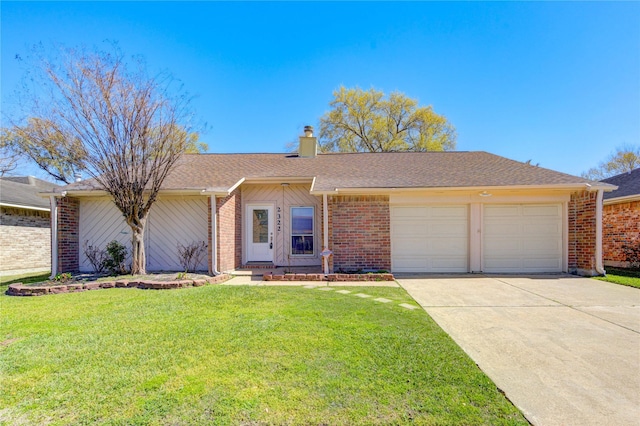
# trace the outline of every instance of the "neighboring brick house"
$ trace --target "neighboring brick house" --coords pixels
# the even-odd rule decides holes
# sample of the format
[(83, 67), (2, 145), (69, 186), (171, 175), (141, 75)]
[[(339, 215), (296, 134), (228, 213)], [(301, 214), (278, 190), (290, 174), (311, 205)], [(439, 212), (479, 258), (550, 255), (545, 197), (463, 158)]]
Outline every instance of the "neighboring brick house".
[(38, 192), (49, 191), (59, 187), (52, 183), (29, 176), (23, 177), (0, 177), (0, 275), (14, 275), (34, 272), (46, 272), (51, 270), (51, 225), (49, 199), (38, 196)]
[(610, 184), (615, 185), (619, 188), (604, 195), (603, 220), (603, 244), (604, 262), (606, 266), (625, 267), (631, 266), (625, 251), (625, 247), (637, 247), (640, 251), (640, 168), (608, 178), (601, 181)]
[[(603, 192), (615, 189), (612, 185), (592, 181), (482, 152), (353, 153), (317, 154), (317, 142), (310, 129), (306, 129), (297, 154), (185, 154), (174, 171), (167, 177), (156, 204), (151, 209), (146, 234), (147, 270), (178, 270), (176, 244), (204, 241), (209, 245), (208, 260), (199, 266), (213, 274), (247, 265), (318, 266), (327, 271), (389, 270), (393, 272), (486, 273), (523, 273), (570, 272), (585, 275), (603, 274), (601, 213)], [(130, 246), (130, 231), (110, 199), (89, 180), (62, 188), (66, 195), (58, 194), (56, 206), (59, 228), (54, 235), (54, 266), (57, 271), (91, 270), (82, 248), (86, 244), (104, 246), (114, 238)], [(333, 253), (325, 262), (322, 253), (327, 249)]]

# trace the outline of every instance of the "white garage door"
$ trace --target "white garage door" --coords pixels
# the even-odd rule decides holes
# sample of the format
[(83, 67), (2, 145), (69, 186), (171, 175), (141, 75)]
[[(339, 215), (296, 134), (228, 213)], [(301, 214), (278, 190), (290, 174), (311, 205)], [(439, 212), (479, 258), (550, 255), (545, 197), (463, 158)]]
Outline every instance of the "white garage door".
[(562, 204), (525, 204), (523, 205), (485, 205), (484, 210), (483, 256), (485, 272), (513, 273), (562, 272)]
[(391, 217), (391, 240), (392, 272), (468, 272), (468, 209), (466, 205), (450, 206), (392, 206), (390, 211)]

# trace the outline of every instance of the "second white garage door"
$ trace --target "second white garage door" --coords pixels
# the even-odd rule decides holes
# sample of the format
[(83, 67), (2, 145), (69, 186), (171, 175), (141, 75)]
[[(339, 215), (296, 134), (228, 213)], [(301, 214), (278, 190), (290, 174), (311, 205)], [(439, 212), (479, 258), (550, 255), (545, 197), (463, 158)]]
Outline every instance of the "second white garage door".
[(515, 205), (485, 205), (484, 209), (483, 258), (484, 262), (483, 271), (487, 272), (510, 273), (562, 272), (562, 204), (517, 204)]
[(466, 205), (456, 205), (452, 206), (391, 206), (391, 240), (392, 272), (468, 272), (468, 209)]

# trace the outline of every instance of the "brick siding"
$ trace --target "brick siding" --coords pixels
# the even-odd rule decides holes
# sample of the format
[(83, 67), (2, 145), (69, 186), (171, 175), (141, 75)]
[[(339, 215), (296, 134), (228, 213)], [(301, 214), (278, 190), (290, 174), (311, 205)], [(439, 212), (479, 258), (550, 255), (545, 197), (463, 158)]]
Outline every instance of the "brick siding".
[(10, 274), (12, 270), (16, 273), (28, 272), (30, 270), (45, 270), (51, 267), (51, 231), (50, 212), (46, 211), (5, 207), (0, 207), (0, 272)]
[(568, 235), (569, 243), (568, 264), (569, 272), (581, 275), (597, 275), (595, 268), (596, 264), (595, 254), (596, 244), (596, 202), (597, 192), (582, 191), (571, 194), (568, 210)]
[(58, 242), (58, 268), (57, 273), (68, 272), (79, 272), (79, 200), (76, 198), (65, 197), (58, 199), (58, 230), (57, 234)]
[(624, 267), (630, 266), (622, 249), (624, 245), (636, 245), (640, 244), (640, 201), (634, 201), (615, 204), (605, 205), (603, 209), (603, 252), (605, 265)]
[(228, 196), (224, 198), (217, 198), (216, 213), (218, 217), (217, 237), (218, 241), (218, 262), (217, 260), (218, 271), (225, 271), (232, 270), (241, 266), (242, 259), (241, 208), (241, 193), (239, 189), (236, 189)]
[(390, 223), (389, 200), (388, 196), (330, 196), (328, 200), (330, 248), (333, 252), (331, 268), (336, 271), (351, 271), (363, 269), (381, 269), (390, 270), (391, 264)]

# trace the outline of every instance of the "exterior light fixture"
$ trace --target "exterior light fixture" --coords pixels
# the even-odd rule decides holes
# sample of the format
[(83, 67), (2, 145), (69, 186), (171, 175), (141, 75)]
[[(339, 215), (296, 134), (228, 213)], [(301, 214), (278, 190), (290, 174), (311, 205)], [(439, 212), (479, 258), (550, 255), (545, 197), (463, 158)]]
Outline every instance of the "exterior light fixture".
[(479, 196), (484, 197), (488, 197), (492, 196), (492, 194), (487, 192), (488, 191), (483, 191), (479, 193)]

